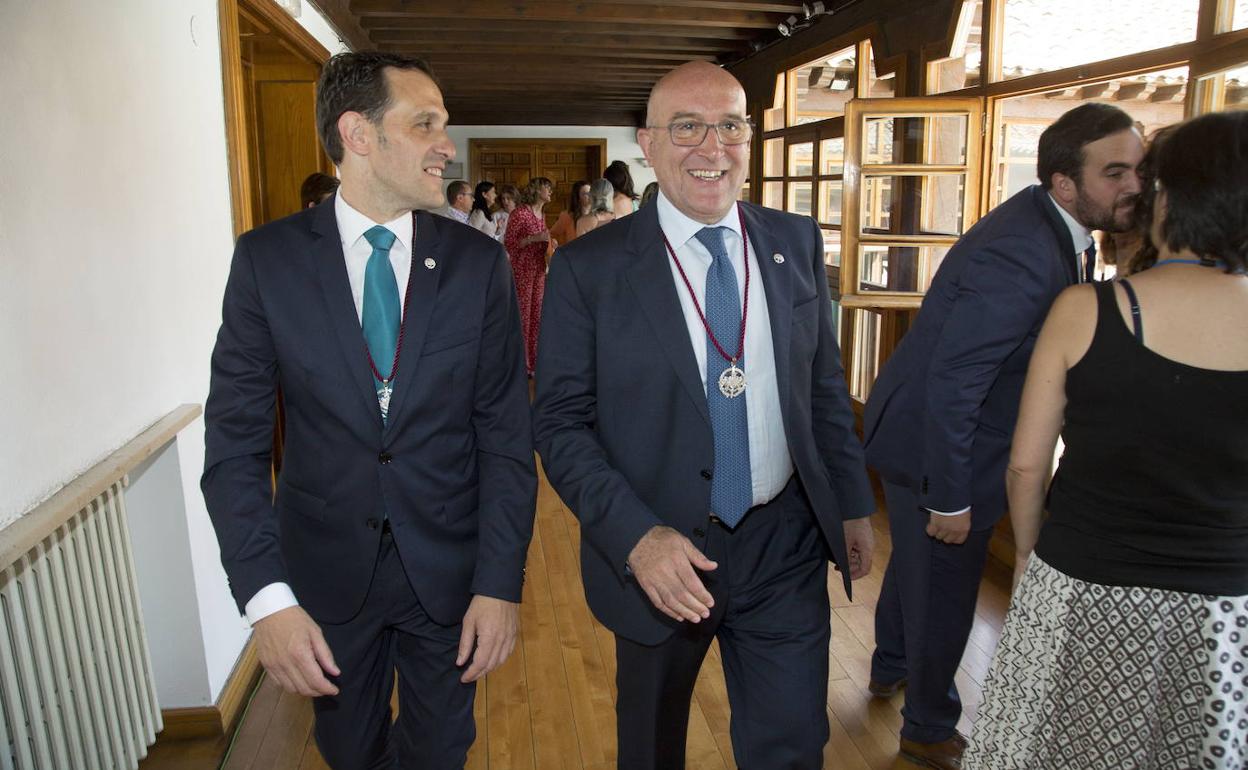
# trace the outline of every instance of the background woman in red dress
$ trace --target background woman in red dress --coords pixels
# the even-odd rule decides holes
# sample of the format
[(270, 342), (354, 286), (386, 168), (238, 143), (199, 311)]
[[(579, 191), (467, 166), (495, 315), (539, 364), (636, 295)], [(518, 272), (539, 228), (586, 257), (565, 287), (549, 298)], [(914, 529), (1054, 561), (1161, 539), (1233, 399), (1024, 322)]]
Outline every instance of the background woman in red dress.
[(553, 184), (548, 178), (534, 177), (520, 192), (520, 203), (509, 216), (503, 243), (510, 258), (518, 295), (526, 355), (526, 367), (530, 378), (534, 370), (546, 271), (546, 257), (550, 236), (541, 210), (551, 199)]

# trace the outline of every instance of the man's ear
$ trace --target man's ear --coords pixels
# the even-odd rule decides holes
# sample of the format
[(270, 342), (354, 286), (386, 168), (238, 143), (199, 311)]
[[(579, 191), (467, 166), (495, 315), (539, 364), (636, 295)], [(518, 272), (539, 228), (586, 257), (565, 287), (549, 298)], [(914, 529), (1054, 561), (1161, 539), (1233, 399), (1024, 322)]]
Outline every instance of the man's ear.
[(637, 141), (642, 150), (644, 156), (649, 163), (653, 166), (653, 160), (651, 157), (651, 144), (653, 141), (653, 134), (649, 129), (643, 128), (639, 128), (636, 133)]
[(1078, 189), (1077, 184), (1074, 179), (1060, 172), (1054, 172), (1051, 177), (1051, 191), (1054, 197), (1060, 202), (1072, 207), (1078, 195)]
[(352, 111), (348, 111), (339, 116), (337, 127), (340, 139), (345, 151), (358, 155), (368, 155), (375, 143), (376, 137), (376, 128), (362, 113)]

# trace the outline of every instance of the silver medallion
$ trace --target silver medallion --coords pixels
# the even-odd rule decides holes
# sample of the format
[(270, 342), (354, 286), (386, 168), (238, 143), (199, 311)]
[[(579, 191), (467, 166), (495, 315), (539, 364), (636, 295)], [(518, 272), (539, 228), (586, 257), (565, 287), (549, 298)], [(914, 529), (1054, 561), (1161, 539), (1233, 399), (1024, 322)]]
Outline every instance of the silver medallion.
[(718, 379), (718, 386), (721, 393), (727, 398), (735, 398), (744, 392), (746, 386), (745, 373), (734, 362), (724, 369)]
[(382, 387), (377, 390), (377, 394), (381, 415), (384, 419), (388, 417), (388, 412), (391, 396), (393, 391), (389, 383), (383, 383)]

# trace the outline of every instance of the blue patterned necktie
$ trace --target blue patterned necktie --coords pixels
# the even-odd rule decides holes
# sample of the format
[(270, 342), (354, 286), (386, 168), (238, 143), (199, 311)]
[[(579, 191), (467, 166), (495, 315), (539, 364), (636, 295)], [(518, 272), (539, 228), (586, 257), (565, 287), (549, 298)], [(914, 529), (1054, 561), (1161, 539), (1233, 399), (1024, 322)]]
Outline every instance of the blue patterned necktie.
[(379, 224), (365, 232), (364, 236), (373, 248), (366, 266), (361, 319), (363, 334), (376, 371), (388, 380), (384, 383), (373, 376), (383, 422), (387, 421), (391, 389), (390, 382), (401, 322), (401, 308), (397, 283), (389, 257), (390, 250), (396, 238), (395, 234)]
[[(736, 527), (752, 504), (752, 493), (746, 399), (744, 394), (728, 399), (718, 387), (719, 377), (728, 364), (708, 336), (706, 343), (706, 381), (707, 403), (714, 439), (715, 460), (711, 488), (711, 511), (729, 527)], [(706, 321), (715, 338), (729, 355), (736, 355), (740, 339), (741, 309), (736, 275), (725, 247), (722, 227), (706, 227), (694, 235), (711, 254), (712, 262), (707, 274), (704, 303)], [(745, 370), (744, 354), (736, 365)]]

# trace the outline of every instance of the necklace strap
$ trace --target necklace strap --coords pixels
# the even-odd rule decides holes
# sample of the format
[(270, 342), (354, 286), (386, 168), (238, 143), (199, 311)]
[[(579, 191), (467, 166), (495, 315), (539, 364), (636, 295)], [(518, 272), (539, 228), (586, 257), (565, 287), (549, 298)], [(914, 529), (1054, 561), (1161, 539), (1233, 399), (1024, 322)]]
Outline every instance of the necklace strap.
[(739, 204), (737, 206), (743, 244), (744, 278), (744, 294), (742, 314), (738, 339), (737, 352), (736, 356), (730, 356), (715, 336), (711, 329), (694, 290), (681, 262), (666, 235), (660, 227), (660, 232), (664, 243), (686, 287), (697, 313), (712, 344), (724, 359), (733, 365), (743, 357), (746, 325), (748, 314), (750, 275), (749, 250), (748, 234), (746, 230), (743, 212)]

